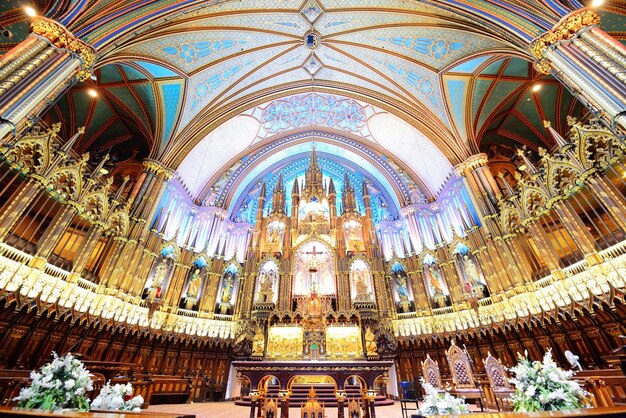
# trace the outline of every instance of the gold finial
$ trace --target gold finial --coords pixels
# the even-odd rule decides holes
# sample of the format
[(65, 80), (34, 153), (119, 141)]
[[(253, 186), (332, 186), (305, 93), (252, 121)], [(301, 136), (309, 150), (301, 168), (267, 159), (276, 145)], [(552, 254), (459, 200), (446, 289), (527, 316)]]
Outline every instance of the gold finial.
[(538, 150), (538, 155), (542, 157), (547, 156), (547, 154), (548, 154), (546, 149), (542, 147), (539, 147)]
[(77, 133), (80, 134), (84, 134), (85, 132), (85, 128), (83, 125), (81, 128), (80, 126), (77, 130)]
[(518, 149), (516, 153), (517, 155), (521, 157), (525, 155), (523, 150), (522, 149)]
[(576, 124), (577, 123), (577, 119), (576, 118), (571, 116), (567, 116), (567, 122), (568, 126), (572, 126)]
[(543, 123), (544, 128), (548, 128), (551, 127), (551, 122), (547, 120), (544, 120)]

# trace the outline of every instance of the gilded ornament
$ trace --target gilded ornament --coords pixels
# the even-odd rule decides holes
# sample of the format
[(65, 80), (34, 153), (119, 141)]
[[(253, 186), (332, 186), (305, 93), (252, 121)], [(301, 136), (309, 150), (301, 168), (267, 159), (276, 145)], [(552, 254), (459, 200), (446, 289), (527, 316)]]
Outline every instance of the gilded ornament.
[(76, 75), (79, 81), (85, 81), (91, 76), (91, 72), (96, 59), (96, 52), (94, 48), (88, 44), (74, 36), (69, 30), (59, 23), (44, 17), (39, 17), (32, 20), (30, 26), (33, 33), (49, 40), (55, 47), (65, 49), (77, 55), (81, 62), (81, 66)]
[(560, 41), (571, 39), (578, 34), (581, 29), (592, 25), (596, 25), (600, 23), (600, 17), (595, 11), (587, 9), (581, 9), (566, 16), (552, 29), (533, 41), (530, 47), (531, 52), (538, 60), (542, 60), (547, 49)]

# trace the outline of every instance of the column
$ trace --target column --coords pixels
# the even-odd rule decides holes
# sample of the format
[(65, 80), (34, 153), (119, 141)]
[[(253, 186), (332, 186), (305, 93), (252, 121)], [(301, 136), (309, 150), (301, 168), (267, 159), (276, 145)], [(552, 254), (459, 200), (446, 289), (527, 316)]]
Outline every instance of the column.
[(11, 132), (16, 133), (24, 128), (29, 117), (40, 113), (70, 86), (76, 82), (85, 80), (90, 77), (93, 64), (96, 58), (96, 53), (93, 47), (78, 39), (62, 25), (46, 17), (37, 17), (31, 23), (31, 33), (28, 38), (6, 54), (0, 62), (0, 119), (0, 140)]
[(45, 259), (51, 254), (66, 229), (74, 218), (77, 213), (77, 209), (72, 205), (68, 205), (62, 207), (54, 217), (50, 224), (38, 242), (35, 256)]
[(540, 72), (552, 74), (572, 90), (587, 106), (600, 112), (609, 125), (624, 132), (626, 128), (626, 97), (624, 93), (625, 64), (626, 48), (596, 26), (600, 23), (600, 17), (594, 10), (583, 8), (572, 12), (561, 19), (552, 29), (533, 41), (529, 49), (537, 60), (535, 66)]
[(554, 205), (555, 212), (557, 213), (560, 220), (571, 236), (574, 241), (585, 257), (596, 252), (596, 247), (594, 239), (577, 213), (565, 202), (562, 201)]
[(99, 222), (92, 224), (87, 232), (84, 242), (79, 250), (78, 250), (73, 262), (71, 275), (79, 276), (89, 260), (94, 249), (98, 243), (105, 226)]
[[(480, 153), (469, 157), (461, 163), (455, 166), (455, 172), (458, 176), (463, 178), (464, 183), (474, 206), (481, 219), (483, 223), (483, 217), (493, 214), (493, 204), (501, 194), (500, 190), (487, 165), (488, 157), (485, 153)], [(488, 198), (491, 202), (485, 202)]]
[(27, 180), (2, 208), (0, 214), (0, 241), (3, 240), (20, 217), (28, 208), (37, 195), (38, 192), (43, 192), (43, 189), (32, 179)]

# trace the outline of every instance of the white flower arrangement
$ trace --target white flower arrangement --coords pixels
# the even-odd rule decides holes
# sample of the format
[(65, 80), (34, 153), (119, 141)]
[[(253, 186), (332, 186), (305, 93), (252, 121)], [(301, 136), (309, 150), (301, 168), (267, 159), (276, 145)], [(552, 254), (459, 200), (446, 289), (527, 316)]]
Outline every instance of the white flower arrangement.
[(514, 410), (518, 412), (549, 411), (576, 409), (585, 407), (585, 402), (589, 396), (588, 392), (584, 391), (576, 381), (570, 379), (575, 373), (571, 371), (565, 371), (558, 367), (552, 358), (550, 349), (544, 355), (543, 362), (537, 361), (531, 362), (527, 357), (527, 353), (523, 356), (518, 353), (519, 364), (509, 370), (516, 376), (508, 380), (516, 387), (516, 392), (512, 397)]
[(136, 396), (132, 398), (133, 391), (131, 383), (124, 384), (116, 384), (112, 387), (109, 380), (101, 390), (98, 396), (92, 401), (92, 409), (107, 410), (139, 411), (144, 401), (141, 395)]
[(60, 357), (53, 351), (53, 361), (43, 366), (40, 372), (32, 371), (30, 377), (32, 381), (30, 386), (21, 390), (19, 396), (14, 399), (18, 401), (18, 406), (22, 407), (49, 410), (58, 410), (66, 408), (76, 409), (80, 411), (89, 411), (89, 400), (85, 394), (93, 389), (91, 377), (88, 370), (84, 367), (83, 363), (69, 353)]
[(469, 413), (469, 407), (465, 402), (465, 398), (451, 395), (448, 388), (442, 393), (441, 393), (432, 385), (421, 378), (421, 383), (426, 395), (423, 400), (423, 404), (419, 411), (424, 415), (451, 414), (458, 414)]

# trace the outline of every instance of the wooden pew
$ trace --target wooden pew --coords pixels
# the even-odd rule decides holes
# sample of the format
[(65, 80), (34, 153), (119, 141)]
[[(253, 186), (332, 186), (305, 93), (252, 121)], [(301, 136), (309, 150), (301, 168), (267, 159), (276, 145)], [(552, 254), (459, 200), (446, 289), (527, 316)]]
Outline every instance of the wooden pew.
[(626, 378), (620, 369), (598, 369), (596, 370), (584, 370), (579, 372), (575, 375), (575, 379), (583, 386), (583, 388), (592, 394), (594, 406), (601, 407), (609, 407), (622, 405), (626, 405)]

